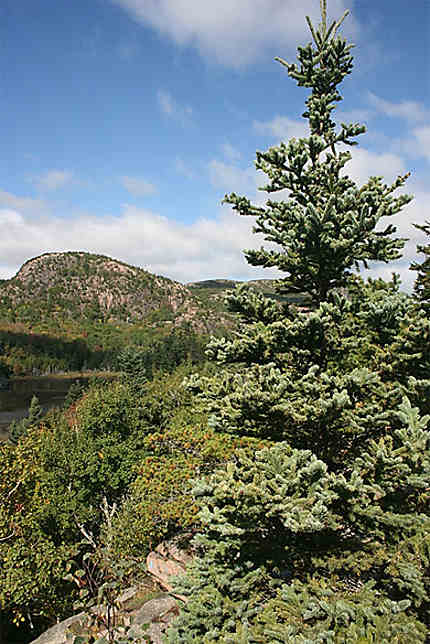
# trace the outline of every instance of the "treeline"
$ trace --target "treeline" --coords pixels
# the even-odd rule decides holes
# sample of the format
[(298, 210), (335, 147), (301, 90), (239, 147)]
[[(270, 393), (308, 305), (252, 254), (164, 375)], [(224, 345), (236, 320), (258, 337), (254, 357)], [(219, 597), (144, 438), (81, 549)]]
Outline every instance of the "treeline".
[(161, 372), (171, 373), (180, 365), (185, 362), (194, 365), (204, 362), (205, 356), (205, 348), (208, 340), (201, 336), (187, 331), (176, 331), (152, 343), (148, 346), (127, 346), (116, 355), (114, 365), (115, 370), (131, 375), (136, 378), (152, 380), (154, 373)]
[(194, 363), (200, 362), (203, 358), (207, 338), (186, 327), (173, 328), (167, 333), (150, 333), (137, 329), (129, 328), (127, 333), (112, 329), (109, 324), (84, 331), (85, 337), (69, 339), (65, 337), (6, 328), (0, 329), (0, 352), (2, 369), (5, 375), (9, 373), (16, 375), (36, 375), (76, 371), (109, 370), (123, 370), (130, 361), (140, 365), (147, 373), (152, 378), (152, 372), (158, 370), (170, 370), (188, 358)]
[(30, 332), (22, 332), (6, 329), (0, 329), (0, 350), (3, 356), (3, 360), (9, 367), (14, 375), (37, 375), (68, 371), (79, 371), (85, 369), (97, 369), (102, 367), (109, 355), (102, 350), (91, 349), (83, 339), (75, 339), (69, 340), (64, 338)]

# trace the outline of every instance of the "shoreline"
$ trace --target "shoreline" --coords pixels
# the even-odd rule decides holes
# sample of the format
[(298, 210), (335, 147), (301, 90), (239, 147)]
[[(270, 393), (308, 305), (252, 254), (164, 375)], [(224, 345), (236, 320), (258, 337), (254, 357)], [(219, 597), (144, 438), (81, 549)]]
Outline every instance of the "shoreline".
[(60, 406), (63, 402), (71, 385), (77, 381), (88, 383), (92, 378), (113, 380), (118, 376), (118, 372), (99, 371), (101, 372), (67, 372), (59, 374), (49, 374), (34, 376), (13, 376), (9, 382), (9, 388), (0, 391), (0, 442), (8, 439), (7, 427), (15, 420), (20, 420), (27, 415), (32, 396), (36, 395), (45, 413), (54, 407)]

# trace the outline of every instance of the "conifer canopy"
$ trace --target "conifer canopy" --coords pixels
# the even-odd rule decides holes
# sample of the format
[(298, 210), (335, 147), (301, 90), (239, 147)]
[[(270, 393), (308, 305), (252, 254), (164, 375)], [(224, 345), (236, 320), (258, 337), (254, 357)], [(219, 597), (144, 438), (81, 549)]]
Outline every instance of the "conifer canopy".
[(302, 116), (308, 121), (308, 136), (282, 143), (264, 152), (257, 152), (256, 168), (267, 175), (268, 183), (260, 189), (270, 194), (282, 191), (283, 200), (267, 200), (265, 206), (252, 205), (248, 199), (234, 194), (226, 195), (224, 201), (232, 205), (238, 214), (257, 217), (254, 232), (262, 233), (266, 241), (276, 245), (271, 249), (247, 250), (244, 255), (253, 266), (275, 267), (287, 274), (282, 285), (285, 292), (306, 292), (317, 302), (325, 300), (330, 289), (344, 286), (352, 268), (367, 267), (370, 260), (386, 262), (400, 258), (405, 240), (392, 237), (396, 229), (390, 222), (377, 226), (397, 213), (413, 198), (408, 195), (394, 196), (394, 192), (405, 183), (410, 173), (398, 177), (392, 185), (386, 185), (381, 177), (371, 177), (361, 188), (346, 174), (345, 169), (352, 156), (348, 148), (357, 144), (355, 138), (366, 131), (365, 126), (356, 123), (335, 125), (333, 112), (342, 98), (338, 86), (351, 72), (353, 66), (351, 50), (354, 46), (336, 34), (347, 13), (338, 21), (328, 26), (326, 0), (321, 0), (322, 22), (316, 30), (307, 16), (313, 42), (298, 48), (298, 64), (276, 58), (287, 70), (288, 74), (299, 86), (312, 89)]

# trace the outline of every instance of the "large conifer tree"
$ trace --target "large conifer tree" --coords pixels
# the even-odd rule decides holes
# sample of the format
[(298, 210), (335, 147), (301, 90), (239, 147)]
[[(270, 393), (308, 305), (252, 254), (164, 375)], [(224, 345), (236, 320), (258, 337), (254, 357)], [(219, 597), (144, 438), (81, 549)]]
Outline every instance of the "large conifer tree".
[[(253, 206), (248, 199), (230, 193), (225, 199), (239, 214), (256, 217), (255, 229), (277, 248), (245, 251), (248, 261), (255, 265), (276, 267), (287, 274), (277, 283), (281, 292), (299, 292), (311, 298), (313, 305), (311, 314), (302, 313), (287, 304), (280, 305), (244, 287), (229, 295), (229, 306), (243, 320), (241, 330), (232, 340), (214, 339), (207, 348), (209, 356), (223, 366), (234, 365), (234, 369), (221, 369), (218, 377), (210, 379), (195, 378), (190, 384), (212, 414), (211, 423), (222, 431), (247, 434), (280, 440), (287, 439), (294, 447), (311, 448), (332, 466), (343, 461), (348, 450), (355, 456), (365, 437), (373, 436), (387, 424), (387, 408), (395, 399), (399, 404), (404, 393), (394, 384), (388, 392), (381, 379), (385, 367), (381, 363), (386, 355), (385, 346), (393, 341), (408, 307), (407, 299), (398, 292), (398, 284), (365, 286), (351, 271), (371, 260), (388, 261), (398, 258), (405, 240), (394, 237), (395, 227), (391, 222), (383, 228), (376, 226), (386, 218), (391, 219), (412, 197), (408, 195), (395, 196), (395, 191), (404, 184), (409, 174), (400, 177), (391, 185), (384, 184), (382, 177), (372, 177), (361, 187), (345, 174), (345, 167), (352, 156), (346, 147), (355, 145), (354, 138), (365, 131), (365, 127), (357, 124), (336, 126), (332, 114), (341, 97), (337, 86), (352, 70), (351, 47), (337, 32), (345, 16), (328, 26), (326, 0), (321, 0), (322, 22), (316, 30), (308, 17), (313, 42), (298, 49), (298, 65), (279, 60), (299, 86), (312, 89), (303, 115), (309, 122), (309, 136), (283, 143), (257, 155), (256, 167), (268, 175), (269, 181), (264, 190), (271, 193), (288, 189), (286, 201), (268, 200), (263, 207)], [(404, 382), (412, 372), (404, 368)], [(339, 441), (343, 442), (344, 450), (339, 452)]]
[[(419, 253), (424, 254), (424, 259), (421, 264), (416, 262), (412, 264), (411, 269), (417, 271), (418, 273), (414, 289), (415, 293), (422, 304), (428, 309), (430, 308), (430, 244), (425, 245), (418, 245), (417, 249)], [(416, 228), (423, 231), (428, 236), (430, 236), (430, 221), (423, 225), (416, 225)]]
[(308, 121), (310, 137), (290, 140), (264, 152), (257, 152), (256, 167), (268, 176), (269, 181), (263, 189), (270, 194), (286, 189), (290, 192), (286, 201), (267, 201), (265, 208), (253, 206), (248, 199), (232, 194), (224, 198), (239, 214), (257, 216), (255, 231), (263, 234), (267, 240), (278, 245), (279, 250), (251, 250), (244, 252), (248, 261), (255, 266), (275, 267), (288, 274), (283, 281), (284, 291), (307, 292), (317, 302), (325, 300), (330, 289), (346, 285), (350, 269), (373, 260), (386, 262), (401, 257), (399, 252), (405, 241), (391, 238), (396, 229), (389, 222), (384, 229), (375, 229), (380, 221), (397, 213), (412, 198), (406, 195), (394, 197), (393, 192), (403, 184), (409, 175), (399, 176), (393, 185), (385, 185), (381, 177), (372, 177), (361, 188), (342, 172), (351, 157), (348, 147), (356, 145), (355, 137), (365, 132), (365, 125), (342, 123), (338, 128), (333, 119), (333, 112), (342, 98), (337, 87), (352, 70), (351, 44), (335, 35), (348, 12), (328, 28), (325, 2), (321, 2), (322, 22), (316, 31), (307, 18), (314, 41), (306, 46), (297, 48), (299, 65), (276, 59), (287, 68), (289, 76), (300, 86), (311, 89), (303, 116)]
[(196, 484), (194, 492), (199, 503), (202, 531), (193, 541), (199, 554), (177, 591), (190, 597), (171, 633), (169, 641), (213, 643), (284, 642), (424, 642), (429, 625), (430, 587), (430, 434), (428, 430), (430, 390), (429, 321), (423, 311), (417, 313), (411, 298), (400, 292), (398, 279), (362, 281), (351, 270), (372, 260), (388, 262), (399, 257), (405, 240), (396, 239), (391, 222), (383, 229), (377, 223), (396, 214), (412, 197), (394, 195), (409, 175), (399, 176), (392, 186), (373, 176), (360, 188), (345, 173), (350, 147), (365, 128), (357, 124), (336, 126), (332, 114), (341, 97), (337, 86), (352, 70), (351, 45), (336, 34), (344, 18), (328, 26), (326, 0), (321, 0), (322, 22), (316, 29), (308, 18), (313, 43), (298, 49), (298, 66), (279, 59), (298, 85), (311, 89), (303, 116), (309, 121), (309, 135), (257, 154), (257, 167), (268, 175), (267, 193), (288, 189), (286, 201), (267, 201), (265, 207), (253, 206), (248, 199), (232, 194), (225, 198), (239, 214), (256, 216), (256, 230), (277, 247), (246, 252), (247, 261), (256, 266), (276, 267), (287, 274), (279, 283), (280, 291), (305, 293), (313, 304), (308, 312), (266, 298), (243, 286), (227, 298), (243, 324), (234, 338), (212, 339), (207, 352), (220, 366), (216, 378), (193, 377), (188, 382), (203, 406), (211, 412), (210, 422), (218, 431), (266, 438), (273, 445), (251, 457), (241, 454), (225, 469)]

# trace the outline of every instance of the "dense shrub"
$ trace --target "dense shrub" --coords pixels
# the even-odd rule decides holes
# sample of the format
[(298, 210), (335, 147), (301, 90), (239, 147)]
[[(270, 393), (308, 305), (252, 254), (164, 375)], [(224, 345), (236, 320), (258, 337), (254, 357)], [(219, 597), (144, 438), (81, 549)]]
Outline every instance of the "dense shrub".
[(74, 594), (73, 589), (63, 578), (71, 561), (79, 562), (85, 551), (81, 545), (83, 530), (97, 534), (100, 523), (100, 505), (105, 497), (111, 503), (120, 499), (135, 475), (133, 468), (144, 452), (139, 434), (139, 413), (132, 395), (123, 383), (113, 383), (104, 387), (95, 387), (72, 407), (62, 412), (56, 411), (50, 412), (41, 423), (28, 428), (14, 446), (9, 443), (0, 445), (0, 571), (0, 603), (2, 611), (15, 616), (16, 621), (29, 616), (37, 625), (70, 614)]
[(207, 428), (206, 423), (198, 423), (187, 414), (182, 412), (165, 430), (148, 434), (144, 443), (149, 455), (140, 462), (137, 471), (137, 476), (133, 483), (114, 524), (115, 539), (118, 556), (144, 557), (150, 549), (165, 539), (179, 533), (188, 533), (188, 540), (200, 524), (197, 514), (198, 509), (192, 494), (192, 485), (195, 480), (213, 470), (216, 466), (229, 460), (239, 448), (246, 448), (249, 454), (264, 445), (264, 441), (245, 438), (235, 438), (230, 435), (224, 435)]

